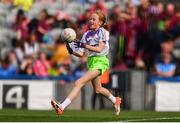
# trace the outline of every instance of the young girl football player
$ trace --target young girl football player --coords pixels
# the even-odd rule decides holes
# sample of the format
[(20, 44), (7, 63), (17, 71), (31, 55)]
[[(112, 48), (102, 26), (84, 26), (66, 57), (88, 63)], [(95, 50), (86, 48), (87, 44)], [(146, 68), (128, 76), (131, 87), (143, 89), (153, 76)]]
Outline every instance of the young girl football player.
[(84, 55), (85, 52), (88, 57), (87, 65), (88, 69), (88, 70), (86, 74), (76, 81), (74, 86), (72, 90), (65, 100), (60, 104), (53, 100), (51, 100), (51, 103), (57, 114), (59, 115), (63, 114), (63, 110), (69, 105), (70, 105), (73, 100), (78, 96), (82, 87), (89, 82), (91, 82), (96, 93), (99, 93), (103, 95), (109, 99), (114, 105), (116, 112), (117, 115), (119, 115), (120, 111), (121, 98), (113, 96), (107, 89), (101, 86), (100, 76), (109, 68), (109, 61), (107, 57), (109, 50), (109, 41), (108, 43), (109, 37), (109, 32), (104, 28), (103, 27), (105, 23), (106, 19), (105, 15), (100, 11), (95, 11), (97, 12), (92, 13), (89, 19), (88, 24), (90, 30), (89, 30), (85, 33), (80, 41), (76, 41), (74, 44), (77, 48), (82, 49), (83, 49), (83, 52), (79, 52), (73, 51), (71, 47), (67, 43), (67, 48), (70, 54), (72, 54), (80, 57)]

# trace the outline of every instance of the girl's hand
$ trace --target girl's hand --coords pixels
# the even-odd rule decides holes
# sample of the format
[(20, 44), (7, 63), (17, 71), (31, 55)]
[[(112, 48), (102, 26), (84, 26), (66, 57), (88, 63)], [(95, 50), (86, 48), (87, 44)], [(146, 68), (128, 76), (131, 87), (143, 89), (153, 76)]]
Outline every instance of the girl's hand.
[(76, 48), (80, 48), (78, 47), (82, 48), (85, 48), (86, 47), (86, 43), (83, 43), (79, 41), (77, 42), (75, 42)]

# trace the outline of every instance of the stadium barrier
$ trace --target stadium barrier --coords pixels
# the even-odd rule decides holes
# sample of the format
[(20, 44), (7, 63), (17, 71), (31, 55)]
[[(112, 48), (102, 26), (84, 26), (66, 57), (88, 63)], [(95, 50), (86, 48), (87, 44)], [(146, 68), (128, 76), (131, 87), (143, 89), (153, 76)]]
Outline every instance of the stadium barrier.
[[(0, 83), (0, 91), (2, 92), (0, 95), (0, 108), (4, 108), (8, 107), (15, 108), (39, 109), (42, 109), (42, 107), (37, 107), (43, 105), (43, 109), (47, 109), (51, 109), (49, 101), (53, 98), (54, 98), (59, 102), (64, 100), (65, 98), (69, 93), (73, 86), (72, 79), (70, 79), (64, 76), (57, 78), (40, 78), (32, 76), (31, 77), (21, 76), (15, 76), (11, 77), (0, 77), (1, 78)], [(122, 108), (127, 109), (139, 110), (143, 110), (144, 108), (144, 85), (145, 81), (142, 79), (144, 74), (143, 73), (145, 72), (139, 71), (111, 71), (110, 77), (110, 81), (107, 87), (110, 91), (116, 95), (120, 95), (123, 99), (123, 103)], [(83, 88), (80, 95), (72, 103), (68, 108), (71, 109), (79, 109), (92, 110), (92, 96), (94, 93), (94, 91), (90, 83), (83, 87)], [(4, 105), (5, 99), (4, 95), (7, 95), (8, 92), (5, 91), (5, 86), (10, 82), (10, 86), (17, 87), (21, 88), (22, 93), (25, 94), (25, 95), (27, 99), (26, 104), (23, 103), (20, 99), (16, 99), (17, 95), (13, 98), (15, 99), (14, 104), (8, 101), (8, 105), (6, 106)], [(113, 108), (113, 107), (110, 101), (104, 98), (103, 99), (105, 108)], [(101, 104), (101, 102), (97, 100), (95, 103), (95, 107), (99, 108)], [(31, 97), (31, 93), (35, 94), (39, 94), (38, 98), (34, 99), (34, 97)], [(26, 105), (25, 107), (21, 106), (17, 108), (16, 104)], [(47, 80), (51, 86), (44, 84)], [(31, 107), (30, 104), (33, 104), (38, 105), (35, 107)], [(66, 80), (66, 83), (62, 82), (62, 80)], [(133, 79), (136, 79), (136, 82), (133, 82)], [(49, 87), (49, 91), (46, 91), (46, 87), (48, 89)], [(19, 96), (25, 96), (20, 93)], [(42, 83), (44, 87), (40, 87)], [(29, 102), (32, 100), (34, 102)], [(30, 83), (34, 83), (34, 85), (32, 84)], [(136, 86), (135, 88), (132, 86)], [(16, 89), (14, 93), (17, 91)], [(42, 100), (42, 103), (38, 103), (41, 102)], [(26, 93), (27, 90), (27, 95)], [(44, 92), (42, 93), (39, 92)], [(44, 98), (47, 97), (46, 99)]]
[(46, 110), (51, 109), (50, 100), (53, 98), (54, 94), (54, 89), (53, 82), (48, 80), (0, 80), (0, 109), (5, 108), (14, 108), (21, 109), (21, 108), (37, 110)]
[(115, 95), (119, 95), (121, 96), (123, 100), (123, 105), (121, 106), (125, 109), (138, 110), (144, 110), (145, 108), (145, 93), (146, 95), (145, 89), (147, 74), (146, 72), (137, 70), (132, 70), (124, 71), (115, 70), (111, 71), (110, 81), (110, 85), (109, 86), (115, 93)]
[(158, 111), (175, 111), (179, 112), (180, 110), (180, 79), (179, 82), (175, 81), (173, 82), (168, 81), (164, 81), (160, 80), (162, 81), (157, 81), (155, 85), (156, 89), (155, 98), (155, 110)]
[[(153, 78), (153, 83), (147, 83), (148, 76), (147, 72), (135, 70), (123, 71), (112, 70), (110, 73), (110, 81), (106, 87), (114, 94), (122, 97), (123, 101), (122, 105), (122, 109), (137, 110), (141, 110), (172, 111), (180, 111), (180, 97), (180, 91), (179, 93), (180, 88), (179, 84), (180, 82), (180, 78), (177, 77), (173, 78)], [(52, 109), (50, 103), (50, 99), (55, 99), (60, 102), (64, 100), (71, 90), (75, 81), (70, 77), (68, 78), (67, 76), (56, 78), (41, 78), (31, 77), (27, 79), (25, 76), (15, 77), (0, 77), (0, 109), (7, 108), (23, 108), (37, 110), (45, 110)], [(88, 110), (92, 110), (92, 97), (94, 93), (91, 83), (90, 83), (83, 87), (79, 96), (72, 103), (68, 108), (70, 109), (74, 109), (78, 110), (83, 109)], [(104, 108), (109, 109), (113, 107), (110, 101), (104, 98), (103, 97), (104, 104)], [(101, 102), (97, 100), (95, 103), (95, 107), (100, 108)]]

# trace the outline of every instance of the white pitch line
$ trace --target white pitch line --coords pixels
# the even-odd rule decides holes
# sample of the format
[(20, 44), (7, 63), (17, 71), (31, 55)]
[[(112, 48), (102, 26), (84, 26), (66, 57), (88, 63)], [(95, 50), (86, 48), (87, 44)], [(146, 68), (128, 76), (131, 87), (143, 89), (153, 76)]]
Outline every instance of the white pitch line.
[(147, 118), (139, 119), (125, 120), (125, 122), (132, 122), (141, 121), (145, 121), (158, 120), (163, 120), (168, 119), (166, 120), (170, 119), (168, 120), (173, 119), (180, 119), (180, 117), (162, 117), (160, 118)]

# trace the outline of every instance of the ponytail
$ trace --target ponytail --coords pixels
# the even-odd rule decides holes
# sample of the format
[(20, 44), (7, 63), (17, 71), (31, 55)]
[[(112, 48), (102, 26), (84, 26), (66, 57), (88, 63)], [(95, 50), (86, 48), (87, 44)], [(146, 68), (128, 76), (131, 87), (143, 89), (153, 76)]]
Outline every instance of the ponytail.
[(99, 20), (102, 22), (101, 27), (106, 28), (104, 29), (109, 30), (109, 27), (106, 21), (107, 21), (106, 18), (105, 14), (100, 10), (97, 10), (95, 13), (99, 16)]

